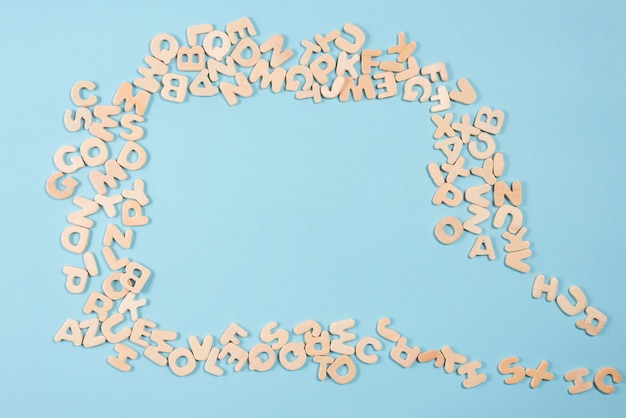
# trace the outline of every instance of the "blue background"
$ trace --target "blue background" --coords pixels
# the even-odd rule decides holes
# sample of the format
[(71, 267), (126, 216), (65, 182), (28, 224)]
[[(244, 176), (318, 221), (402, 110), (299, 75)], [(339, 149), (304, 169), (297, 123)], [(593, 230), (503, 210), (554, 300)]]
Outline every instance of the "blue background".
[[(2, 186), (2, 270), (0, 407), (5, 417), (150, 416), (385, 416), (393, 414), (436, 417), (472, 416), (623, 416), (626, 392), (621, 384), (611, 397), (594, 390), (575, 396), (568, 395), (563, 373), (576, 368), (612, 366), (625, 373), (626, 327), (623, 202), (626, 149), (623, 120), (626, 110), (624, 2), (525, 1), (512, 4), (492, 1), (462, 2), (240, 2), (59, 2), (27, 1), (2, 5), (0, 35), (4, 42), (0, 85), (4, 151), (0, 153)], [(75, 296), (65, 291), (62, 266), (81, 262), (61, 247), (59, 238), (73, 205), (47, 197), (43, 184), (54, 168), (51, 155), (63, 144), (80, 144), (89, 134), (66, 132), (62, 116), (72, 105), (68, 91), (77, 80), (94, 80), (101, 103), (108, 104), (121, 81), (133, 81), (155, 33), (171, 33), (183, 42), (187, 26), (208, 22), (219, 28), (244, 15), (252, 18), (261, 40), (281, 32), (298, 55), (300, 41), (354, 22), (367, 31), (366, 48), (388, 48), (401, 30), (419, 44), (415, 54), (422, 65), (445, 61), (452, 81), (466, 76), (477, 89), (479, 104), (503, 109), (508, 116), (497, 145), (508, 161), (504, 179), (523, 181), (525, 223), (534, 250), (531, 273), (524, 275), (505, 267), (499, 239), (496, 261), (467, 258), (473, 239), (468, 233), (454, 246), (439, 245), (431, 234), (434, 226), (444, 215), (465, 213), (430, 204), (435, 189), (426, 172), (427, 163), (443, 159), (433, 148), (429, 106), (395, 99), (344, 103), (296, 101), (291, 93), (274, 94), (264, 89), (232, 109), (221, 97), (191, 98), (181, 105), (154, 98), (147, 115), (145, 145), (151, 158), (141, 173), (152, 201), (146, 210), (152, 224), (137, 230), (131, 257), (155, 271), (141, 315), (181, 334), (175, 345), (185, 345), (188, 335), (220, 335), (230, 322), (238, 322), (252, 334), (243, 344), (251, 348), (263, 326), (275, 320), (288, 329), (309, 318), (324, 324), (355, 317), (359, 336), (375, 335), (376, 320), (387, 315), (409, 342), (427, 350), (449, 345), (473, 360), (481, 360), (489, 379), (471, 391), (461, 388), (462, 377), (425, 364), (403, 370), (388, 357), (389, 342), (376, 365), (359, 365), (358, 379), (346, 386), (317, 381), (315, 363), (291, 373), (278, 366), (266, 373), (232, 372), (218, 378), (199, 369), (183, 379), (143, 358), (133, 363), (132, 373), (122, 373), (105, 363), (113, 348), (109, 344), (85, 350), (51, 340), (66, 317), (79, 317), (87, 294)], [(581, 286), (592, 305), (607, 313), (610, 321), (598, 338), (588, 337), (573, 324), (583, 316), (567, 317), (553, 304), (530, 297), (532, 279), (540, 273), (560, 278), (562, 293), (569, 285)], [(507, 387), (496, 369), (499, 361), (515, 354), (527, 368), (547, 359), (556, 378), (532, 391), (527, 382)], [(95, 219), (101, 229), (108, 221), (103, 215)], [(94, 278), (88, 290), (97, 290), (100, 278)], [(455, 104), (455, 116), (467, 111)]]

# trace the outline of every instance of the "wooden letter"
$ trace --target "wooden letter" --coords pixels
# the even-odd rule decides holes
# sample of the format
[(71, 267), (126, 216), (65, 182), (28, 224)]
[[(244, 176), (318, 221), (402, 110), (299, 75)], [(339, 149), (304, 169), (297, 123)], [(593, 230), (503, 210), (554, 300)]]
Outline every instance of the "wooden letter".
[(138, 353), (131, 348), (123, 344), (119, 343), (114, 346), (115, 350), (118, 354), (118, 356), (108, 356), (107, 362), (114, 367), (121, 371), (126, 372), (130, 371), (132, 367), (127, 362), (128, 358), (133, 360), (138, 358)]
[(588, 335), (593, 336), (597, 336), (606, 324), (607, 320), (607, 316), (594, 307), (590, 306), (585, 309), (585, 312), (587, 315), (584, 320), (580, 320), (576, 322), (576, 326), (580, 329), (585, 330)]
[[(434, 231), (435, 235), (439, 242), (443, 244), (447, 245), (451, 244), (455, 242), (460, 238), (463, 233), (464, 229), (462, 224), (459, 219), (453, 216), (448, 216), (440, 221), (436, 226)], [(445, 227), (448, 226), (453, 229), (453, 233), (450, 235), (447, 233)]]
[(569, 288), (569, 292), (575, 300), (575, 304), (573, 306), (564, 295), (560, 295), (556, 298), (556, 302), (560, 309), (567, 315), (571, 316), (576, 315), (582, 312), (587, 306), (587, 299), (583, 291), (579, 287), (574, 285)]

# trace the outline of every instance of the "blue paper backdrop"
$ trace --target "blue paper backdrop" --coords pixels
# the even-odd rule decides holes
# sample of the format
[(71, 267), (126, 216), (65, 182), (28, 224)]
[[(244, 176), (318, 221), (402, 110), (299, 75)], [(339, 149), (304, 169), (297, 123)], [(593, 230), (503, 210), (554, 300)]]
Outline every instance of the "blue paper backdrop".
[[(568, 395), (564, 373), (575, 368), (613, 366), (625, 374), (626, 326), (623, 202), (626, 147), (622, 125), (626, 107), (623, 71), (626, 7), (623, 1), (427, 2), (199, 2), (66, 2), (22, 1), (1, 5), (0, 34), (4, 42), (1, 93), (4, 150), (1, 154), (2, 198), (2, 323), (3, 371), (0, 380), (1, 415), (9, 417), (148, 416), (386, 416), (392, 414), (435, 417), (474, 416), (622, 416), (625, 397), (623, 384), (609, 397), (594, 389), (578, 396)], [(234, 372), (231, 365), (220, 379), (199, 369), (183, 379), (143, 358), (134, 362), (131, 373), (122, 373), (105, 363), (113, 351), (110, 344), (88, 349), (51, 341), (65, 318), (85, 318), (81, 311), (86, 296), (67, 293), (61, 267), (81, 260), (62, 249), (59, 238), (73, 205), (47, 197), (43, 184), (54, 168), (51, 155), (63, 144), (79, 145), (89, 134), (66, 132), (62, 113), (72, 106), (68, 91), (77, 80), (94, 80), (101, 103), (109, 103), (121, 81), (133, 81), (155, 33), (171, 33), (183, 42), (187, 26), (208, 22), (219, 28), (244, 15), (252, 19), (262, 40), (280, 32), (298, 55), (300, 41), (354, 22), (367, 31), (366, 48), (388, 48), (401, 30), (419, 44), (415, 54), (422, 65), (445, 61), (452, 81), (466, 76), (476, 88), (478, 101), (470, 110), (486, 105), (506, 111), (506, 124), (496, 140), (507, 161), (504, 179), (523, 181), (525, 225), (533, 245), (532, 272), (524, 275), (505, 267), (500, 243), (496, 261), (466, 257), (474, 239), (467, 233), (455, 246), (443, 246), (433, 238), (433, 226), (446, 215), (466, 213), (430, 204), (435, 189), (426, 172), (427, 163), (444, 158), (434, 149), (428, 105), (393, 99), (353, 103), (296, 101), (291, 93), (258, 92), (231, 109), (221, 97), (191, 98), (181, 105), (154, 98), (146, 118), (144, 144), (150, 160), (141, 173), (152, 201), (146, 209), (151, 225), (136, 230), (134, 248), (125, 253), (154, 270), (142, 315), (181, 334), (175, 345), (185, 345), (188, 335), (220, 335), (232, 321), (243, 325), (252, 335), (242, 343), (251, 348), (263, 326), (274, 320), (287, 329), (309, 318), (326, 325), (347, 318), (356, 318), (358, 336), (376, 335), (376, 320), (389, 315), (393, 327), (425, 350), (448, 346), (482, 363), (489, 380), (470, 391), (461, 387), (462, 377), (422, 363), (405, 370), (390, 360), (387, 342), (377, 365), (359, 365), (357, 380), (346, 386), (316, 379), (317, 365), (311, 362), (296, 373), (278, 366), (266, 373)], [(589, 337), (573, 325), (582, 315), (568, 318), (555, 304), (531, 298), (531, 282), (537, 273), (560, 278), (562, 294), (568, 286), (580, 285), (592, 305), (607, 313), (610, 321), (599, 337)], [(547, 360), (556, 379), (532, 390), (527, 381), (507, 387), (496, 368), (499, 361), (514, 354), (526, 368)], [(91, 280), (89, 291), (98, 289), (102, 276)], [(102, 229), (108, 220), (100, 214), (95, 220)], [(95, 252), (102, 236), (92, 238)], [(466, 110), (455, 104), (455, 116)]]

